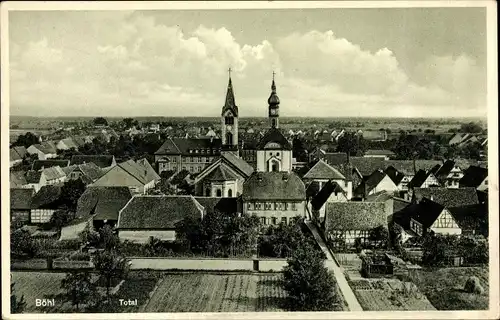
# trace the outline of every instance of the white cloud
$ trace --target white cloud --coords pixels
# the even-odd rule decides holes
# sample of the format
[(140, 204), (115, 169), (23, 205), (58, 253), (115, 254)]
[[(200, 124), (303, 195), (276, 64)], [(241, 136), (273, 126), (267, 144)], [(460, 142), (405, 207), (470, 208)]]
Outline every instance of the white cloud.
[(228, 67), (232, 66), (236, 98), (243, 115), (265, 115), (272, 70), (277, 72), (278, 92), (282, 101), (283, 115), (391, 115), (394, 110), (404, 110), (404, 106), (452, 106), (459, 100), (462, 107), (469, 103), (481, 103), (483, 90), (470, 82), (480, 83), (481, 73), (469, 57), (431, 57), (416, 66), (417, 82), (412, 79), (401, 69), (395, 56), (389, 48), (381, 48), (375, 52), (370, 52), (344, 38), (337, 38), (332, 31), (321, 32), (317, 31), (290, 34), (273, 43), (263, 38), (260, 43), (254, 45), (237, 42), (230, 30), (223, 28), (209, 28), (201, 25), (188, 33), (180, 27), (160, 24), (152, 17), (123, 15), (121, 19), (97, 19), (96, 24), (113, 24), (104, 29), (117, 31), (103, 33), (92, 46), (73, 47), (56, 45), (46, 38), (25, 44), (11, 43), (11, 105), (26, 114), (34, 109), (40, 112), (56, 109), (65, 114), (84, 114), (81, 110), (91, 113), (109, 115), (190, 115), (218, 115), (224, 101)]

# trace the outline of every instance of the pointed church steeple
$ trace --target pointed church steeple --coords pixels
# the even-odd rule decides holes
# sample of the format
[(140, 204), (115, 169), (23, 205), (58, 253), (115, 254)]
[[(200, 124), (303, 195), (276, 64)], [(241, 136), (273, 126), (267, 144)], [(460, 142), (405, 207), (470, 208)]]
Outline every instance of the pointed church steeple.
[(231, 68), (228, 69), (229, 74), (229, 78), (226, 96), (225, 103), (222, 110), (222, 115), (224, 115), (225, 114), (227, 110), (231, 110), (236, 118), (238, 115), (238, 107), (236, 106), (231, 77)]

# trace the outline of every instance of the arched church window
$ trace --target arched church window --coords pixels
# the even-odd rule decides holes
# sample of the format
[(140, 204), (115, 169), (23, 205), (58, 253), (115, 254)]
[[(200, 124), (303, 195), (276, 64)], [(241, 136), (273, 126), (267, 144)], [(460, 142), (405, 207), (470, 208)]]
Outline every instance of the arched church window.
[(276, 120), (274, 117), (271, 121), (272, 125), (272, 127), (276, 127)]
[(227, 132), (226, 135), (226, 144), (231, 145), (233, 144), (233, 134), (231, 132)]
[(229, 189), (228, 192), (228, 197), (232, 197), (232, 189)]
[(217, 189), (216, 194), (217, 197), (221, 197), (222, 196), (222, 192), (221, 189)]
[(206, 188), (206, 191), (205, 192), (207, 197), (209, 197), (211, 193), (210, 190), (211, 192), (210, 188)]

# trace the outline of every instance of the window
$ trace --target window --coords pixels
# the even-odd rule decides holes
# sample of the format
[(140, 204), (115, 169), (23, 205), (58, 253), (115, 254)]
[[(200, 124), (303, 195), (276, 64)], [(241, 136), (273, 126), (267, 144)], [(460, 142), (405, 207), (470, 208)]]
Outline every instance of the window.
[(217, 189), (216, 194), (217, 197), (221, 197), (222, 196), (222, 192), (221, 189)]
[(178, 162), (176, 161), (177, 159), (175, 157), (171, 159), (173, 163), (174, 163)]
[(265, 225), (266, 223), (266, 217), (260, 217), (261, 224)]
[(262, 204), (258, 202), (256, 203), (255, 204), (255, 210), (261, 210), (261, 206)]
[(273, 155), (273, 153), (271, 151), (270, 154), (271, 158)]
[(189, 153), (193, 153), (193, 150), (189, 150)]
[(254, 203), (249, 202), (247, 205), (247, 209), (250, 210), (254, 210)]
[(281, 153), (277, 152), (276, 156), (280, 156), (280, 154)]
[(232, 189), (229, 189), (228, 192), (228, 197), (232, 197)]
[(282, 217), (281, 219), (281, 223), (286, 224), (287, 224), (287, 218), (286, 217)]
[(197, 157), (193, 157), (193, 162), (199, 162), (197, 160), (199, 159)]
[(201, 160), (201, 162), (206, 162), (206, 158), (204, 157), (202, 157)]
[(202, 166), (198, 166), (198, 172), (201, 172), (202, 170)]
[(292, 210), (296, 211), (297, 209), (296, 203), (293, 203), (291, 204)]
[(233, 125), (234, 123), (234, 118), (232, 117), (227, 116), (229, 117), (225, 117), (225, 124), (228, 125)]
[(272, 217), (271, 220), (273, 225), (276, 225), (277, 223), (277, 218), (276, 217)]
[(283, 205), (284, 205), (284, 210), (288, 210), (288, 203), (285, 202)]
[(266, 202), (265, 204), (264, 202), (265, 210), (272, 210), (271, 204), (272, 206), (272, 204), (268, 202)]
[(195, 153), (199, 153), (199, 150), (195, 150)]
[(202, 149), (201, 152), (203, 155), (205, 153), (205, 149)]
[(211, 193), (210, 190), (210, 188), (206, 188), (206, 192), (205, 193), (207, 197), (209, 197)]
[(227, 132), (226, 135), (226, 144), (229, 145), (233, 145), (233, 134), (231, 132)]

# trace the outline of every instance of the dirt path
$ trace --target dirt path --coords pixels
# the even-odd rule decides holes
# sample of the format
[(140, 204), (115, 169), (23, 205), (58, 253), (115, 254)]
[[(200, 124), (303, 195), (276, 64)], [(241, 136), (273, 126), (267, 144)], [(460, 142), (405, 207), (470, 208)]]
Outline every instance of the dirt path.
[(333, 272), (336, 280), (347, 304), (350, 311), (363, 311), (363, 310), (353, 291), (349, 285), (344, 275), (343, 271), (338, 264), (333, 255), (324, 242), (319, 233), (314, 223), (310, 221), (306, 221), (305, 223), (311, 231), (315, 239), (322, 250), (325, 254), (327, 258), (326, 266)]

